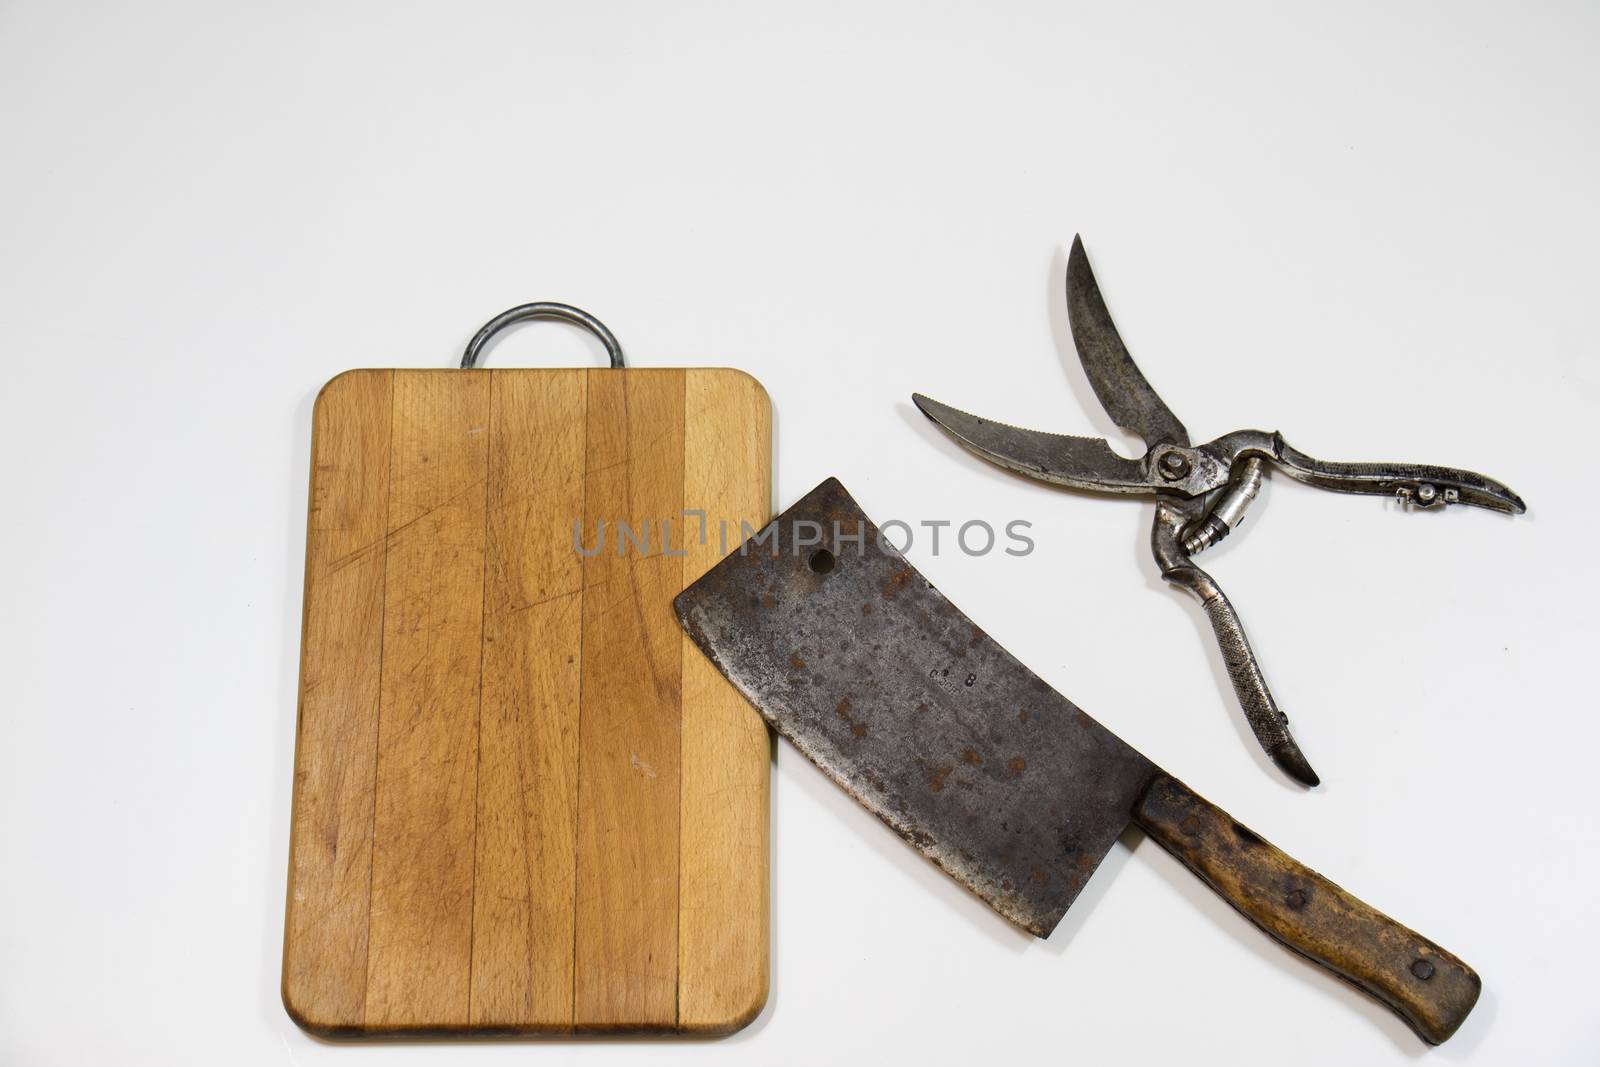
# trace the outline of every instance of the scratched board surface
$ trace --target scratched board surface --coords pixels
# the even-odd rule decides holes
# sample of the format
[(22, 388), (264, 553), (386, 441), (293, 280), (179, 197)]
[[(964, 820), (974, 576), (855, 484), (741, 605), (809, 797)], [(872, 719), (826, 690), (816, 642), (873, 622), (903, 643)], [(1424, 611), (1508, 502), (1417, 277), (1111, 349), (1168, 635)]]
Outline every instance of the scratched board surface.
[(759, 383), (735, 370), (506, 370), (353, 370), (330, 381), (315, 403), (301, 674), (283, 974), (283, 1003), (299, 1024), (320, 1034), (635, 1031), (713, 1033), (737, 1030), (760, 1011), (768, 989), (768, 780), (772, 740), (761, 720), (680, 632), (670, 600), (770, 516), (770, 405)]

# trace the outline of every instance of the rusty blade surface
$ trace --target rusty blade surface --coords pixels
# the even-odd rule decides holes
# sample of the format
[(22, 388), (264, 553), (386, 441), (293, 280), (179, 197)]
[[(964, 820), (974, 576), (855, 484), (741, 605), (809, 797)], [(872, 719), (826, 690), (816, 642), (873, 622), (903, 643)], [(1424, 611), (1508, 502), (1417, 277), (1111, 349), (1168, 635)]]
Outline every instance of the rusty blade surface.
[(1105, 439), (1047, 433), (1001, 423), (956, 409), (916, 392), (912, 400), (921, 412), (972, 452), (1008, 470), (1050, 483), (1094, 491), (1126, 493), (1153, 492), (1158, 486), (1142, 461), (1127, 459), (1115, 453)]
[(1069, 257), (1066, 285), (1069, 320), (1074, 343), (1091, 385), (1103, 407), (1119, 427), (1139, 435), (1150, 449), (1165, 444), (1188, 447), (1188, 431), (1149, 383), (1128, 352), (1106, 306), (1079, 236), (1075, 237)]
[(1038, 937), (1048, 937), (1130, 819), (1132, 806), (1157, 770), (1148, 760), (1063, 697), (983, 632), (878, 536), (878, 530), (837, 480), (830, 478), (675, 598), (677, 614), (694, 642), (785, 738), (905, 839), (1010, 920)]

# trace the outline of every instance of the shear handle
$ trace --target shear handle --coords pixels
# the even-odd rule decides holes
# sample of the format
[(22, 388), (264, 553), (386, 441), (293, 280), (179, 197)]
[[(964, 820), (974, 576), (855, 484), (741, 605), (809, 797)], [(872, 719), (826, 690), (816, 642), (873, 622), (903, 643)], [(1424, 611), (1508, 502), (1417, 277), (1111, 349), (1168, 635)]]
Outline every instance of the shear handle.
[(1213, 578), (1193, 563), (1183, 542), (1183, 533), (1199, 517), (1202, 501), (1164, 497), (1159, 500), (1152, 535), (1152, 549), (1164, 580), (1192, 592), (1203, 604), (1225, 662), (1234, 689), (1249, 726), (1264, 750), (1287, 775), (1309, 788), (1320, 782), (1288, 730), (1288, 718), (1279, 710), (1260, 669), (1236, 610)]
[(1504, 484), (1471, 471), (1423, 464), (1329, 462), (1312, 457), (1290, 446), (1279, 433), (1250, 430), (1234, 432), (1203, 448), (1231, 467), (1238, 459), (1255, 454), (1271, 460), (1293, 479), (1336, 492), (1396, 496), (1408, 503), (1425, 508), (1461, 503), (1519, 515), (1527, 509), (1522, 499)]

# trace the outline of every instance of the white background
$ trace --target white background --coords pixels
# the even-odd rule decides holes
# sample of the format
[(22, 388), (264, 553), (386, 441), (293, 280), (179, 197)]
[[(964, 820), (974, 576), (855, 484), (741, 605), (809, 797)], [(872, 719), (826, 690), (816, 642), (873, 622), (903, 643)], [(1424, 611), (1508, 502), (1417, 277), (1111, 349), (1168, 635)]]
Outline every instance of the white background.
[[(65, 3), (0, 1), (0, 358), (4, 358), (0, 796), (0, 1064), (1261, 1062), (1341, 1065), (1415, 1062), (1425, 1048), (1394, 1016), (1266, 940), (1139, 833), (1127, 833), (1048, 943), (1022, 936), (925, 863), (786, 747), (774, 773), (774, 995), (751, 1028), (725, 1041), (328, 1046), (299, 1033), (278, 1004), (311, 404), (322, 382), (351, 366), (447, 367), (482, 320), (526, 299), (569, 300), (607, 320), (638, 366), (731, 365), (754, 373), (775, 398), (778, 505), (837, 474), (877, 518), (1032, 520), (1039, 550), (1025, 559), (911, 551), (912, 561), (1006, 646), (1104, 722), (1267, 837), (1465, 958), (1486, 983), (1478, 1009), (1432, 1063), (1594, 1063), (1600, 824), (1595, 813), (1595, 427), (1600, 160), (1600, 10), (1593, 4), (1081, 4)], [(1276, 774), (1248, 737), (1197, 603), (1161, 584), (1147, 550), (1148, 501), (1060, 492), (1001, 473), (957, 449), (908, 405), (914, 388), (991, 417), (1138, 446), (1099, 410), (1072, 353), (1061, 296), (1065, 249), (1080, 230), (1131, 350), (1199, 441), (1242, 426), (1278, 429), (1316, 456), (1456, 463), (1505, 479), (1532, 507), (1516, 519), (1466, 508), (1422, 515), (1273, 478), (1243, 531), (1205, 561), (1239, 605), (1272, 683), (1325, 787), (1308, 796)], [(494, 348), (492, 366), (595, 364), (598, 347), (569, 327), (537, 324)]]

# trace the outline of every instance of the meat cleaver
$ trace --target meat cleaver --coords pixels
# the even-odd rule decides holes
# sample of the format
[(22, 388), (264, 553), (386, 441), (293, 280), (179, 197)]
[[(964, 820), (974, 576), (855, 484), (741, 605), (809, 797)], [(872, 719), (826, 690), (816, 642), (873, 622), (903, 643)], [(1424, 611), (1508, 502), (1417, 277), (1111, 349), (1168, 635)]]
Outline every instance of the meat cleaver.
[(1399, 1014), (1426, 1041), (1437, 1044), (1455, 1033), (1478, 999), (1481, 979), (1456, 956), (1369, 906), (1280, 851), (1175, 779), (1059, 694), (977, 627), (888, 544), (838, 480), (828, 479), (686, 589), (673, 602), (688, 635), (780, 734), (895, 831), (1006, 918), (1041, 939), (1051, 933), (1127, 824), (1135, 823), (1267, 935), (1357, 986)]

